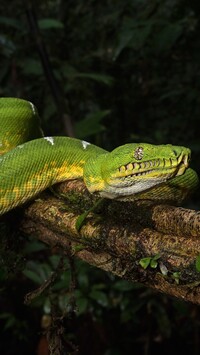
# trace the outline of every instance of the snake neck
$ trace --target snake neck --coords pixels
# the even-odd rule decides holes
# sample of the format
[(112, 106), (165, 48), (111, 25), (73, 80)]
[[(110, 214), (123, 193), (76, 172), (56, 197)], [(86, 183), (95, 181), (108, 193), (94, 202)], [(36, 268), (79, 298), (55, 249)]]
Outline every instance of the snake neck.
[(106, 187), (106, 182), (103, 180), (102, 175), (102, 165), (105, 160), (106, 156), (110, 153), (104, 153), (106, 154), (95, 155), (88, 159), (85, 164), (84, 167), (83, 172), (83, 176), (84, 182), (86, 186), (90, 193), (100, 193), (100, 191), (104, 191)]

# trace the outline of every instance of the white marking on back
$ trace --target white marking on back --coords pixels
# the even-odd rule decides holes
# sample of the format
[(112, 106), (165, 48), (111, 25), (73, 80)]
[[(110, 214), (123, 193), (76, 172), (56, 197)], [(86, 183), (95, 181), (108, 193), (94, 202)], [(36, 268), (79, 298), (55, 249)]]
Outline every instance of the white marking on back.
[(23, 144), (16, 146), (20, 149), (22, 149), (24, 146), (24, 144)]
[(44, 137), (44, 139), (50, 143), (52, 145), (54, 145), (54, 138), (52, 137)]
[(31, 108), (33, 112), (33, 114), (36, 114), (36, 110), (34, 104), (33, 103), (29, 101)]
[(89, 144), (90, 146), (90, 143), (85, 141), (82, 141), (83, 150), (84, 149), (86, 149)]

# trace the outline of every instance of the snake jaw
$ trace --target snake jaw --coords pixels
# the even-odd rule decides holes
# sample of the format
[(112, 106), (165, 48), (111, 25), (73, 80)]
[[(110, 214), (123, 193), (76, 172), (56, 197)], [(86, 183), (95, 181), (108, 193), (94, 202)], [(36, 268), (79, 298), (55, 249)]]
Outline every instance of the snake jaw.
[[(89, 191), (103, 197), (113, 199), (134, 199), (142, 193), (148, 190), (154, 191), (154, 188), (159, 185), (167, 183), (167, 181), (172, 180), (178, 176), (183, 174), (189, 165), (190, 151), (188, 148), (169, 145), (162, 145), (158, 146), (142, 143), (140, 144), (127, 144), (114, 149), (112, 152), (101, 155), (98, 159), (98, 165), (97, 162), (97, 158), (89, 161), (89, 164), (86, 164), (84, 170), (84, 181)], [(153, 196), (153, 192), (151, 192), (151, 197)]]
[(125, 165), (120, 166), (116, 175), (116, 178), (121, 178), (138, 177), (148, 175), (148, 178), (155, 177), (159, 177), (163, 175), (170, 175), (169, 177), (182, 175), (189, 165), (189, 161), (190, 157), (189, 155), (184, 155), (184, 153), (181, 153), (178, 158), (161, 159), (157, 159), (143, 162), (135, 162), (129, 163)]
[(109, 198), (120, 198), (120, 196), (127, 196), (134, 195), (140, 192), (147, 190), (160, 184), (164, 183), (168, 180), (181, 175), (185, 172), (189, 165), (190, 153), (183, 151), (176, 157), (176, 156), (164, 158), (158, 158), (145, 161), (133, 161), (123, 165), (119, 167), (116, 173), (111, 174), (110, 178), (107, 180), (106, 187), (107, 185), (106, 191), (102, 192), (105, 197), (109, 195)]
[(184, 174), (185, 170), (189, 167), (190, 155), (190, 154), (187, 155), (182, 153), (178, 160), (178, 164), (177, 165), (178, 169), (176, 175), (176, 176), (180, 176)]

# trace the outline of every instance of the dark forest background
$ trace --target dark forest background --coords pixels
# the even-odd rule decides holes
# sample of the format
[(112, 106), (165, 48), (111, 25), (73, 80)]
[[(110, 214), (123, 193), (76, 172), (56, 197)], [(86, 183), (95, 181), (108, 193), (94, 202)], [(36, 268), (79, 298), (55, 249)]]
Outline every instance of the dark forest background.
[[(25, 1), (2, 1), (0, 3), (0, 96), (13, 96), (30, 100), (37, 106), (45, 135), (73, 135), (78, 138), (87, 140), (109, 150), (128, 142), (148, 142), (156, 144), (170, 143), (189, 147), (192, 151), (192, 167), (200, 171), (200, 146), (199, 135), (200, 111), (200, 0), (105, 0), (99, 1), (95, 0)], [(137, 284), (131, 284), (104, 273), (78, 261), (64, 260), (64, 270), (49, 291), (41, 295), (29, 306), (23, 305), (25, 294), (41, 285), (58, 265), (59, 255), (42, 244), (33, 240), (26, 241), (19, 235), (13, 240), (12, 235), (7, 239), (2, 231), (0, 270), (0, 351), (1, 355), (28, 354), (46, 355), (46, 344), (43, 335), (53, 318), (52, 339), (58, 332), (66, 346), (66, 354), (111, 355), (134, 354), (178, 354), (200, 354), (200, 311), (199, 307), (158, 294)], [(187, 206), (198, 209), (200, 196), (198, 191), (189, 202)]]

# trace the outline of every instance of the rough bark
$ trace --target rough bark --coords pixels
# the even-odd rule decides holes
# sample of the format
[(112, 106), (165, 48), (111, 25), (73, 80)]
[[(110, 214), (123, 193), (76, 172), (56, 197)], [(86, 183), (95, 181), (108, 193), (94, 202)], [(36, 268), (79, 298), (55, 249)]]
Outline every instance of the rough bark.
[(147, 286), (170, 295), (195, 303), (200, 305), (200, 274), (197, 270), (196, 263), (200, 254), (200, 213), (192, 210), (166, 205), (154, 205), (149, 202), (136, 203), (113, 201), (106, 201), (102, 208), (89, 213), (79, 233), (76, 228), (76, 221), (80, 214), (94, 204), (95, 198), (88, 194), (81, 181), (70, 181), (56, 187), (59, 194), (65, 193), (67, 197), (65, 201), (54, 195), (45, 194), (39, 199), (29, 205), (25, 210), (21, 225), (21, 229), (25, 235), (32, 235), (51, 246), (57, 246), (92, 265), (131, 281), (142, 283)]

